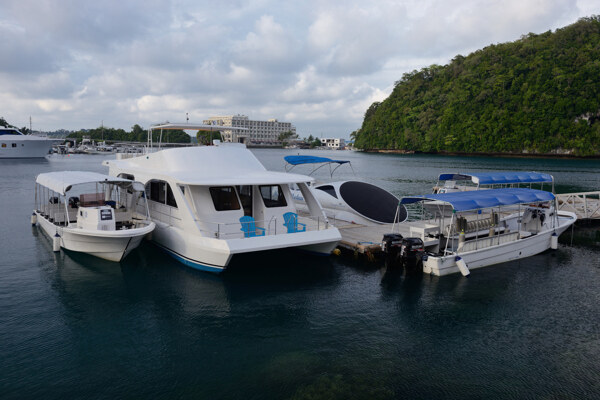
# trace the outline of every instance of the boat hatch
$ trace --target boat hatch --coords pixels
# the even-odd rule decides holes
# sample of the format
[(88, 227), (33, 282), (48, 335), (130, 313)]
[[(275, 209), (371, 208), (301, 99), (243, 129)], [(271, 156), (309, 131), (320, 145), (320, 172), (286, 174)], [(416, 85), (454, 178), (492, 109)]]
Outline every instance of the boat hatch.
[[(341, 196), (346, 203), (360, 214), (370, 219), (383, 223), (392, 223), (395, 221), (402, 221), (406, 219), (406, 209), (400, 206), (400, 215), (396, 218), (396, 214), (398, 207), (398, 199), (387, 191), (376, 186), (367, 183), (355, 181), (343, 182), (339, 190)], [(372, 199), (379, 199), (376, 203)]]
[(338, 198), (334, 187), (331, 185), (321, 185), (323, 186), (318, 186), (314, 188), (322, 191), (330, 195), (335, 198)]

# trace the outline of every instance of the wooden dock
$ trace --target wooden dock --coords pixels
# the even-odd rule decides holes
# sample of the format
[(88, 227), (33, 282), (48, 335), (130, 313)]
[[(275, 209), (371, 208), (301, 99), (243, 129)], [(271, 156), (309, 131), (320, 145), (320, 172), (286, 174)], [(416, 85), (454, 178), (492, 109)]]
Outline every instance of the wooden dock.
[(415, 230), (420, 232), (419, 236), (423, 238), (426, 245), (431, 241), (436, 242), (438, 240), (427, 238), (426, 233), (427, 226), (439, 232), (437, 225), (422, 222), (405, 222), (398, 224), (382, 224), (369, 226), (358, 224), (351, 224), (341, 221), (337, 221), (336, 226), (342, 235), (342, 239), (338, 246), (344, 249), (352, 251), (356, 253), (371, 255), (381, 252), (381, 245), (384, 234), (395, 233), (399, 233), (404, 237), (416, 237)]

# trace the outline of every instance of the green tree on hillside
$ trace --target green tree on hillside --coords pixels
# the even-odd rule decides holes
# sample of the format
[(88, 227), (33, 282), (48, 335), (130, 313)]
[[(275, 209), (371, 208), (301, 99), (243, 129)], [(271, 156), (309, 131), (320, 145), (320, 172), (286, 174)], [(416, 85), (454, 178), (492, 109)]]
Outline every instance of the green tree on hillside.
[(366, 111), (362, 127), (352, 136), (358, 149), (396, 149), (432, 152), (454, 152), (543, 153), (569, 151), (579, 155), (600, 154), (600, 17), (594, 16), (553, 32), (525, 35), (515, 42), (489, 46), (466, 56), (458, 55), (446, 66), (434, 65), (404, 74), (395, 84), (394, 90), (385, 101), (373, 103)]

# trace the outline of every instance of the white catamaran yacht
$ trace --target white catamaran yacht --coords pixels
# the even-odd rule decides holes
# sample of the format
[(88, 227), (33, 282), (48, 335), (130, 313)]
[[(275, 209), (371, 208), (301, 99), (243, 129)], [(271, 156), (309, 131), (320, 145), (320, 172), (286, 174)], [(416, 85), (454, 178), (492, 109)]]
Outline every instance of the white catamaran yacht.
[[(423, 209), (433, 214), (434, 219), (424, 218), (428, 236), (423, 238), (427, 253), (422, 257), (423, 272), (435, 275), (443, 275), (459, 272), (468, 275), (470, 269), (478, 268), (531, 256), (557, 246), (559, 235), (575, 222), (577, 218), (575, 214), (567, 211), (558, 211), (554, 194), (550, 192), (526, 188), (502, 188), (496, 189), (469, 191), (461, 191), (412, 197), (405, 197), (400, 201), (404, 204), (422, 203), (434, 205)], [(452, 210), (448, 217), (447, 208)]]
[[(222, 143), (215, 141), (214, 145), (182, 148), (165, 149), (126, 159), (105, 161), (110, 175), (140, 181), (145, 185), (151, 217), (157, 226), (151, 238), (155, 243), (181, 262), (196, 269), (219, 273), (227, 267), (234, 256), (239, 254), (286, 248), (298, 248), (314, 253), (329, 255), (341, 239), (340, 233), (328, 220), (308, 184), (314, 179), (308, 176), (268, 171), (242, 143)], [(309, 216), (299, 216), (290, 191), (290, 184), (296, 184), (307, 200)], [(149, 139), (153, 130), (179, 129), (188, 130), (223, 130), (223, 127), (208, 125), (176, 124), (165, 124), (150, 128)]]
[(6, 128), (0, 126), (0, 159), (9, 158), (42, 158), (48, 155), (52, 147), (55, 140), (44, 137), (33, 135), (25, 135), (15, 128)]
[(144, 193), (144, 186), (138, 182), (85, 171), (61, 171), (39, 174), (36, 180), (35, 202), (36, 208), (32, 217), (32, 224), (39, 224), (43, 230), (54, 242), (54, 250), (58, 251), (61, 247), (71, 251), (87, 253), (106, 260), (119, 262), (141, 243), (142, 239), (154, 229), (155, 224), (149, 220), (148, 209)]

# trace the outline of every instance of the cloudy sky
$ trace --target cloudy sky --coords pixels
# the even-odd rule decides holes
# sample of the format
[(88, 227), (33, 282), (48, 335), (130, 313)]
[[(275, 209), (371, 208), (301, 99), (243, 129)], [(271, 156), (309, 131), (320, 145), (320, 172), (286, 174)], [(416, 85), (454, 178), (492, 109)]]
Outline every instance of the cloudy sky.
[(214, 115), (243, 114), (258, 120), (273, 118), (294, 123), (300, 136), (347, 136), (361, 125), (364, 112), (372, 102), (384, 100), (403, 73), (434, 64), (445, 64), (457, 54), (465, 55), (490, 44), (512, 41), (529, 32), (540, 33), (576, 22), (579, 18), (600, 13), (599, 0), (415, 0), (339, 1), (317, 0), (294, 1), (278, 0), (164, 0), (1, 0), (0, 6), (0, 116), (18, 127), (29, 125), (29, 115), (33, 120), (33, 128), (43, 130), (93, 128), (103, 125), (128, 130), (136, 123), (145, 127), (161, 121), (182, 122), (187, 112), (192, 123)]

